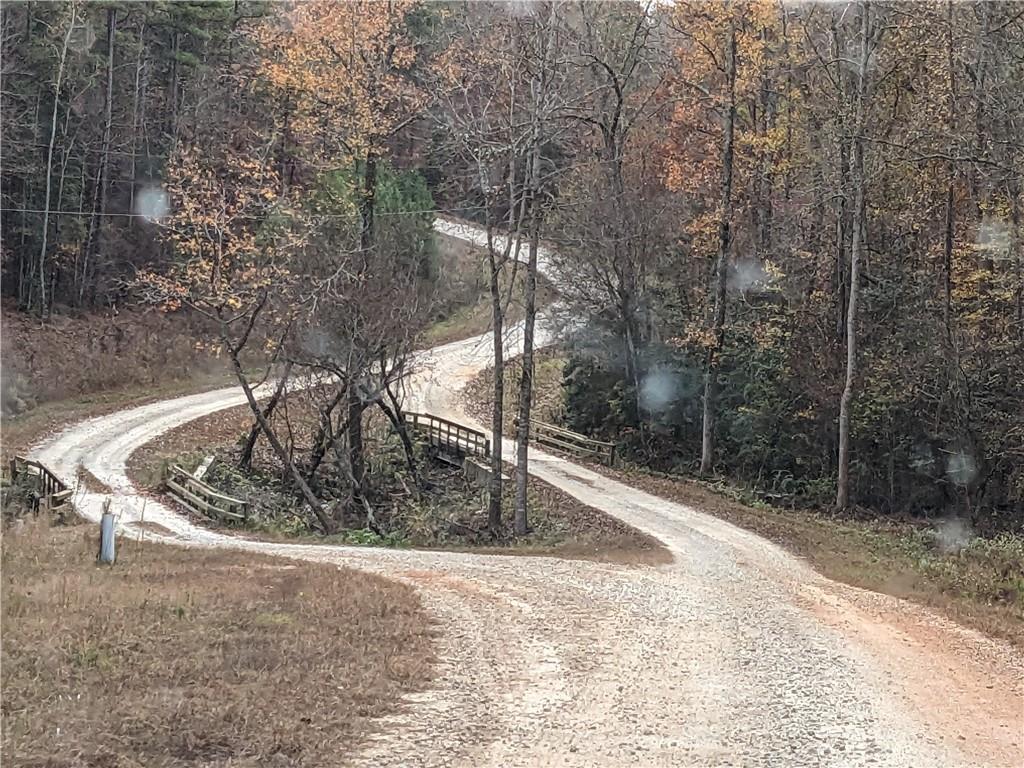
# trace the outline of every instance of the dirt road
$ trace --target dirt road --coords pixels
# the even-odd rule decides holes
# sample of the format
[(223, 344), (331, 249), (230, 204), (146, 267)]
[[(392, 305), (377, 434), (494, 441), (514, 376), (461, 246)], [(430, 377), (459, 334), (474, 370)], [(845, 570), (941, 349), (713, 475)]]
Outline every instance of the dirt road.
[[(141, 498), (125, 475), (125, 461), (135, 449), (181, 423), (244, 402), (238, 389), (226, 389), (155, 403), (84, 422), (48, 440), (32, 453), (71, 482), (82, 465), (117, 494), (116, 506), (125, 531), (141, 518), (165, 527), (177, 543), (254, 550), (369, 569), (414, 583), (443, 629), (438, 648), (443, 667), (435, 688), (412, 699), (353, 764), (361, 766), (925, 766), (1024, 766), (1024, 657), (1015, 651), (900, 600), (832, 583), (771, 543), (696, 510), (653, 497), (557, 457), (531, 451), (531, 468), (541, 479), (661, 539), (676, 557), (671, 565), (653, 568), (550, 559), (260, 543), (195, 527), (169, 506)], [(420, 407), (457, 417), (460, 386), (488, 362), (488, 341), (484, 337), (447, 345), (425, 353), (411, 387)], [(81, 490), (76, 503), (87, 517), (98, 518), (105, 494)]]

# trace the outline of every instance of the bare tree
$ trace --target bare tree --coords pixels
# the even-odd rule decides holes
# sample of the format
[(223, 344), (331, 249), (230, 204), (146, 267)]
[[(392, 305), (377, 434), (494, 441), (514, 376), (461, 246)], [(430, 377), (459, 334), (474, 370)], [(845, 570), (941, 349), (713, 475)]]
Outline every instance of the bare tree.
[[(544, 174), (543, 155), (545, 147), (557, 141), (561, 129), (555, 118), (569, 98), (566, 93), (566, 67), (561, 48), (562, 31), (557, 23), (562, 7), (552, 3), (535, 4), (530, 26), (526, 28), (521, 23), (520, 29), (525, 38), (521, 47), (528, 50), (530, 71), (529, 96), (526, 105), (530, 127), (530, 146), (525, 169), (525, 182), (528, 211), (528, 256), (525, 268), (524, 293), (523, 350), (517, 414), (517, 448), (514, 532), (521, 536), (529, 533), (528, 502), (529, 446), (534, 374), (534, 341), (537, 310), (536, 300), (539, 242), (552, 191), (548, 188), (553, 182), (555, 172)], [(538, 50), (529, 50), (527, 41), (533, 41)]]
[[(526, 100), (524, 83), (529, 83), (526, 61), (518, 45), (521, 41), (503, 6), (480, 5), (464, 7), (459, 32), (465, 39), (473, 41), (474, 49), (491, 51), (486, 60), (467, 62), (466, 70), (475, 67), (475, 77), (456, 80), (444, 78), (438, 84), (439, 121), (450, 137), (450, 151), (467, 169), (460, 194), (481, 200), (481, 222), (486, 232), (486, 253), (491, 311), (494, 382), (491, 428), (493, 434), (488, 509), (488, 527), (494, 537), (500, 533), (502, 524), (502, 487), (506, 311), (516, 273), (528, 203), (527, 179), (532, 125), (520, 117)], [(503, 290), (503, 278), (509, 281), (509, 290)]]
[(733, 205), (732, 194), (733, 180), (734, 138), (736, 115), (736, 92), (737, 50), (735, 18), (730, 14), (728, 25), (725, 68), (727, 103), (724, 110), (718, 248), (713, 282), (714, 288), (713, 312), (711, 325), (714, 341), (706, 352), (703, 404), (700, 475), (706, 475), (711, 471), (713, 462), (715, 411), (718, 387), (718, 356), (724, 343), (725, 329), (727, 272), (730, 252)]
[(46, 263), (53, 166), (53, 159), (60, 103), (61, 89), (67, 58), (68, 49), (77, 18), (78, 4), (72, 1), (69, 5), (69, 15), (67, 21), (67, 26), (59, 52), (57, 74), (54, 82), (53, 105), (45, 175), (45, 201), (42, 225), (42, 237), (38, 263), (39, 311), (41, 315), (46, 313), (47, 305), (46, 282)]
[(869, 69), (869, 63), (880, 31), (871, 24), (871, 4), (866, 0), (860, 6), (860, 32), (855, 105), (853, 144), (850, 177), (854, 193), (853, 230), (850, 256), (849, 293), (846, 328), (846, 376), (840, 403), (838, 461), (836, 508), (844, 511), (849, 505), (850, 467), (850, 419), (857, 378), (857, 311), (860, 292), (860, 274), (862, 253), (864, 249), (866, 221), (866, 188), (864, 152)]

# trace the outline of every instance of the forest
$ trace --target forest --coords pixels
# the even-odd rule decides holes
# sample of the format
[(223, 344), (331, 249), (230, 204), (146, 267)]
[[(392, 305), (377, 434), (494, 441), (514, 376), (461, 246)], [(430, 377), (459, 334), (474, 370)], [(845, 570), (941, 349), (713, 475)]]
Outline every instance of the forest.
[[(363, 434), (372, 413), (402, 434), (403, 383), (444, 298), (433, 228), (434, 218), (461, 219), (483, 228), (497, 382), (492, 425), (503, 425), (502, 338), (512, 323), (507, 276), (520, 271), (527, 344), (521, 367), (518, 438), (525, 445), (533, 369), (532, 328), (538, 316), (560, 328), (568, 358), (563, 373), (564, 423), (576, 431), (619, 442), (629, 460), (655, 470), (729, 479), (785, 504), (898, 518), (956, 515), (980, 532), (1024, 531), (1024, 2), (965, 2), (535, 2), (82, 2), (2, 4), (2, 290), (5, 310), (40, 319), (147, 307), (199, 330), (196, 343), (230, 360), (253, 412), (252, 442), (263, 434), (319, 529), (334, 530), (339, 515), (321, 494), (329, 464), (348, 491), (344, 503), (374, 518), (374, 447)], [(319, 417), (300, 441), (270, 422), (276, 398), (259, 401), (253, 361), (287, 379), (332, 380), (309, 390)], [(547, 306), (535, 300), (540, 249), (559, 298)], [(496, 450), (489, 525), (501, 527), (501, 450)], [(515, 529), (526, 528), (525, 494), (516, 504)]]

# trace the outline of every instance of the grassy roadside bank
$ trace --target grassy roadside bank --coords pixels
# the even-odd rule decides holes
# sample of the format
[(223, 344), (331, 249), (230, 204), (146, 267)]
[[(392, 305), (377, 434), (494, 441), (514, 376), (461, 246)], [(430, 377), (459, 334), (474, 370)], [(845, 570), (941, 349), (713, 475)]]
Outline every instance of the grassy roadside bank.
[(27, 521), (8, 530), (3, 537), (3, 756), (20, 765), (131, 765), (193, 766), (215, 764), (250, 766), (273, 764), (336, 765), (374, 730), (374, 719), (393, 711), (402, 695), (424, 688), (431, 676), (433, 630), (411, 587), (345, 568), (236, 553), (187, 549), (122, 539), (116, 567), (96, 567), (94, 532), (91, 526), (50, 527), (43, 521)]
[[(587, 465), (605, 475), (665, 499), (693, 507), (754, 532), (800, 556), (826, 577), (855, 586), (900, 597), (932, 608), (965, 625), (1024, 648), (1024, 537), (1005, 535), (992, 539), (960, 535), (951, 537), (941, 528), (925, 521), (915, 523), (881, 518), (870, 520), (841, 519), (811, 510), (794, 510), (768, 506), (722, 480), (713, 484), (651, 472), (639, 465), (613, 469), (597, 465)], [(555, 350), (539, 359), (535, 381), (539, 419), (556, 419), (560, 411), (561, 359)], [(494, 371), (482, 371), (466, 388), (467, 409), (476, 416), (488, 415)], [(506, 405), (518, 395), (514, 362), (506, 378)]]

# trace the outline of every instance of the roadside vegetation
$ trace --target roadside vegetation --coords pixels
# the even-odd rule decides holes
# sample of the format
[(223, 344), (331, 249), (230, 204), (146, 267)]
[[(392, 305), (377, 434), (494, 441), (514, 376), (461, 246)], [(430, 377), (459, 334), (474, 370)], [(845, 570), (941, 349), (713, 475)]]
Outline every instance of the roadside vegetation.
[(593, 465), (593, 469), (642, 490), (713, 515), (765, 537), (808, 561), (818, 571), (833, 580), (911, 600), (938, 610), (958, 622), (1024, 647), (1024, 535), (1005, 533), (985, 537), (977, 535), (956, 518), (929, 520), (894, 520), (879, 516), (856, 518), (838, 516), (826, 510), (784, 508), (767, 504), (750, 491), (721, 480), (702, 480), (656, 473), (633, 464), (614, 469)]
[[(239, 406), (177, 427), (136, 451), (128, 461), (128, 475), (141, 489), (160, 492), (169, 465), (177, 464), (191, 472), (209, 454), (216, 458), (204, 478), (224, 493), (248, 501), (250, 520), (232, 529), (275, 541), (302, 538), (320, 543), (463, 550), (501, 554), (549, 555), (637, 564), (670, 563), (671, 557), (658, 541), (609, 516), (583, 504), (539, 479), (531, 478), (529, 493), (533, 517), (529, 534), (493, 536), (487, 528), (487, 485), (468, 476), (464, 470), (434, 458), (427, 445), (414, 443), (415, 479), (411, 474), (402, 445), (386, 423), (369, 419), (365, 436), (376, 459), (373, 486), (367, 491), (376, 513), (371, 528), (360, 513), (347, 518), (339, 511), (339, 530), (325, 537), (310, 531), (302, 505), (264, 441), (258, 441), (249, 468), (239, 468), (240, 453), (247, 431), (247, 409)], [(333, 459), (328, 459), (319, 492), (328, 504), (344, 498), (344, 474)], [(314, 417), (298, 398), (277, 412), (282, 422), (286, 413), (291, 425), (281, 432), (300, 431)], [(193, 514), (194, 522), (216, 526), (221, 522)], [(512, 509), (512, 489), (506, 484), (503, 505)]]
[(216, 764), (332, 766), (344, 761), (374, 730), (374, 719), (396, 710), (401, 696), (424, 688), (432, 675), (432, 629), (411, 587), (345, 568), (238, 553), (169, 547), (122, 537), (115, 567), (97, 567), (95, 531), (92, 526), (53, 527), (32, 517), (5, 530), (3, 538), (2, 751), (8, 761), (22, 766), (95, 765), (196, 766)]

